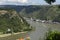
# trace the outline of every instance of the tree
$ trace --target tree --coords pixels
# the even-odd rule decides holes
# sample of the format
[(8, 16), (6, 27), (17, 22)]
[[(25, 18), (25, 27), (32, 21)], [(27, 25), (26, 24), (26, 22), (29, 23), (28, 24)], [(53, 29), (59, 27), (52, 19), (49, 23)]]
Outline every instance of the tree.
[(57, 0), (44, 0), (49, 4), (51, 4), (55, 2)]

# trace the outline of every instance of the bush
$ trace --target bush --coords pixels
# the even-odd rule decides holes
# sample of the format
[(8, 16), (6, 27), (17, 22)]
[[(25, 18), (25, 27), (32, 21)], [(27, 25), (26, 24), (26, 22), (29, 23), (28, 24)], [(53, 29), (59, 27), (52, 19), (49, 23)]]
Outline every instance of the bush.
[(47, 37), (46, 40), (60, 40), (60, 32), (54, 31), (55, 32), (50, 32)]

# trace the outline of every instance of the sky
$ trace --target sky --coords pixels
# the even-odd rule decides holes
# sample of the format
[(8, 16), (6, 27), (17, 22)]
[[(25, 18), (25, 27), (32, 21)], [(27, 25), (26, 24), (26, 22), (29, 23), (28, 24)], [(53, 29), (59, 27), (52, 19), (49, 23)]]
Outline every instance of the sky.
[[(43, 0), (0, 0), (0, 5), (49, 5)], [(56, 2), (52, 4), (55, 4), (53, 5), (60, 4), (60, 0), (56, 0)]]

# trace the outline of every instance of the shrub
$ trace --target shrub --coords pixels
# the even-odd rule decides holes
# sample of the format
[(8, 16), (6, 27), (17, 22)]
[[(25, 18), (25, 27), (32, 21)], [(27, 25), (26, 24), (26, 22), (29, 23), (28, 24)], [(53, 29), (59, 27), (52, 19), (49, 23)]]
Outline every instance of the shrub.
[(46, 39), (47, 40), (60, 40), (60, 32), (55, 31), (53, 32), (51, 31), (48, 35)]

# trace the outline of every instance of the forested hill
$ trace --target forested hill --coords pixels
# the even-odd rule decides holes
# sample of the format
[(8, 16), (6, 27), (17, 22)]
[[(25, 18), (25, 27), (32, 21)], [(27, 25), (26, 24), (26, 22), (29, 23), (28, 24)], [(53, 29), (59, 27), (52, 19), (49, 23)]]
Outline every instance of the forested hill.
[[(47, 20), (51, 20), (56, 22), (60, 22), (60, 7), (57, 5), (53, 6), (34, 6), (31, 8), (25, 8), (21, 11), (20, 12), (21, 15), (23, 16), (31, 18), (31, 17), (36, 19)], [(28, 15), (29, 16), (27, 16), (27, 15)]]
[[(39, 6), (27, 5), (29, 6), (19, 5), (0, 5), (0, 9), (13, 9), (17, 11), (18, 12), (19, 12), (24, 9), (26, 9), (27, 13), (28, 12), (34, 11), (40, 9), (40, 7)], [(29, 9), (30, 11), (28, 11)], [(30, 10), (30, 9), (31, 9), (32, 10)]]
[[(1, 5), (0, 8), (3, 9), (1, 8), (8, 9), (13, 9), (20, 13), (22, 15), (20, 16), (29, 17), (30, 17), (38, 19), (38, 18), (42, 20), (51, 20), (60, 22), (60, 6), (58, 5), (51, 5), (53, 6), (49, 5), (30, 5), (26, 6), (14, 5)], [(29, 16), (27, 16), (27, 15), (28, 15)]]
[[(9, 33), (12, 33), (12, 32), (30, 31), (31, 29), (28, 23), (23, 18), (23, 17), (20, 16), (15, 10), (6, 10), (4, 9), (4, 10), (2, 10), (0, 9), (0, 32), (3, 32), (3, 33), (8, 33), (8, 31), (9, 31)], [(9, 30), (10, 30), (10, 31)]]

